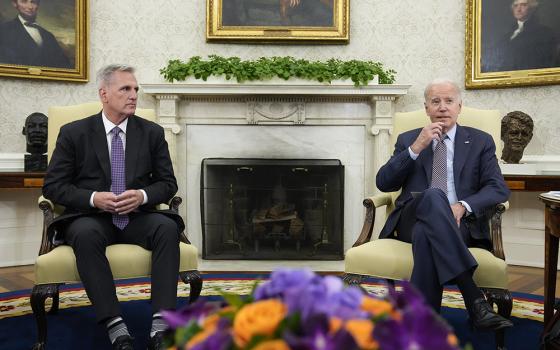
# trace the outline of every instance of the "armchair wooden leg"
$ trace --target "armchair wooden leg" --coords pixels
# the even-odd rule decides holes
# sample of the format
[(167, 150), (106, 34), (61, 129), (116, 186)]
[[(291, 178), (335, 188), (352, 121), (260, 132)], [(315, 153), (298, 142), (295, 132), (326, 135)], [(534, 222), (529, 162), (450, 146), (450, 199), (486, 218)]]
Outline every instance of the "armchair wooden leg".
[[(482, 288), (483, 293), (491, 306), (496, 305), (498, 309), (498, 313), (503, 317), (508, 319), (510, 318), (513, 304), (513, 300), (510, 292), (506, 289), (502, 289)], [(499, 350), (505, 349), (505, 330), (497, 330), (495, 335), (496, 339), (496, 348)]]
[(47, 298), (51, 297), (53, 302), (52, 307), (49, 313), (52, 314), (58, 312), (59, 302), (59, 284), (47, 284), (43, 285), (35, 285), (32, 291), (30, 301), (33, 313), (36, 319), (38, 334), (37, 342), (33, 346), (33, 350), (44, 350), (47, 338), (47, 323), (45, 307), (45, 302)]
[(200, 273), (196, 270), (188, 271), (180, 272), (179, 275), (181, 279), (185, 284), (189, 284), (190, 286), (189, 303), (192, 303), (197, 300), (200, 295), (202, 287), (202, 279)]

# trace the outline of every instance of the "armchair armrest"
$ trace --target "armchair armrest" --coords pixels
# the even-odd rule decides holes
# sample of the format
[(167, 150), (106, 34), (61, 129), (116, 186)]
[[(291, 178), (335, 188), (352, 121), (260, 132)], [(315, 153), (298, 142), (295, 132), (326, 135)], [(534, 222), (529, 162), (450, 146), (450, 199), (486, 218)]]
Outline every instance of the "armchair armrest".
[[(179, 206), (182, 202), (182, 198), (178, 196), (174, 196), (167, 204), (168, 205), (162, 204), (158, 205), (158, 209), (167, 209), (166, 206), (171, 210), (176, 212), (178, 213)], [(180, 233), (180, 241), (187, 244), (191, 244), (191, 243), (188, 239), (185, 231), (184, 231)]]
[(375, 222), (375, 218), (376, 208), (383, 206), (387, 206), (392, 204), (392, 197), (390, 193), (382, 193), (369, 197), (368, 197), (363, 200), (363, 204), (366, 209), (366, 212), (363, 226), (360, 234), (353, 246), (354, 247), (361, 245), (370, 241), (372, 236), (373, 228)]
[(505, 202), (496, 205), (493, 211), (493, 214), (491, 218), (491, 230), (492, 252), (495, 256), (505, 261), (505, 255), (503, 247), (502, 230), (501, 224), (502, 222), (502, 215), (509, 207), (509, 202)]
[(178, 196), (173, 196), (167, 203), (163, 203), (159, 204), (156, 206), (158, 210), (164, 210), (169, 209), (174, 211), (178, 211), (179, 206), (182, 202), (182, 198)]
[(38, 200), (38, 205), (43, 213), (43, 225), (41, 243), (39, 252), (39, 256), (49, 252), (54, 248), (53, 244), (49, 241), (47, 233), (47, 228), (52, 222), (54, 218), (55, 207), (54, 203), (47, 199), (42, 196), (40, 196)]

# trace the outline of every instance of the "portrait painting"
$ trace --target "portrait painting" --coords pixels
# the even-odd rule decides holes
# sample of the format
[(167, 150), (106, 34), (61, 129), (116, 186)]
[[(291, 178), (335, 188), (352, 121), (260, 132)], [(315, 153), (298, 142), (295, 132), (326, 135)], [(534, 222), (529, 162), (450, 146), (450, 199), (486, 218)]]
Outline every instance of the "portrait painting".
[(560, 83), (560, 15), (560, 2), (556, 0), (467, 0), (466, 50), (466, 88), (492, 88), (555, 84)]
[(247, 41), (270, 42), (320, 42), (343, 43), (348, 42), (349, 30), (349, 0), (207, 0), (207, 41)]
[(76, 81), (87, 81), (87, 0), (0, 0), (0, 76)]

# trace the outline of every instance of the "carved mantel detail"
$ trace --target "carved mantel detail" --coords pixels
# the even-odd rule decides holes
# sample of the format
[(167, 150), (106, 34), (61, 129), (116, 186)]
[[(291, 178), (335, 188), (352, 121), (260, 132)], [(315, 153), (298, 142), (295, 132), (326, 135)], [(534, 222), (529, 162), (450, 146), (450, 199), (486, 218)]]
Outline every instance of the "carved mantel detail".
[(247, 120), (248, 124), (268, 124), (272, 123), (277, 124), (304, 124), (306, 115), (305, 108), (306, 104), (303, 98), (293, 98), (279, 99), (255, 98), (247, 100)]

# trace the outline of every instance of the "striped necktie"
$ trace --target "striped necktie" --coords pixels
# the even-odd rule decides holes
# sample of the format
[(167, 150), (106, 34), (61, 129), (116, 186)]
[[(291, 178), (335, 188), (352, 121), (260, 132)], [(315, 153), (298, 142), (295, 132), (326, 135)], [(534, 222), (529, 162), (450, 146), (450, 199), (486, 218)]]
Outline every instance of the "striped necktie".
[(444, 141), (447, 137), (447, 135), (443, 135), (442, 139), (436, 145), (434, 151), (432, 167), (432, 179), (430, 187), (433, 188), (439, 188), (447, 195), (448, 192), (447, 187), (447, 149), (446, 145)]

